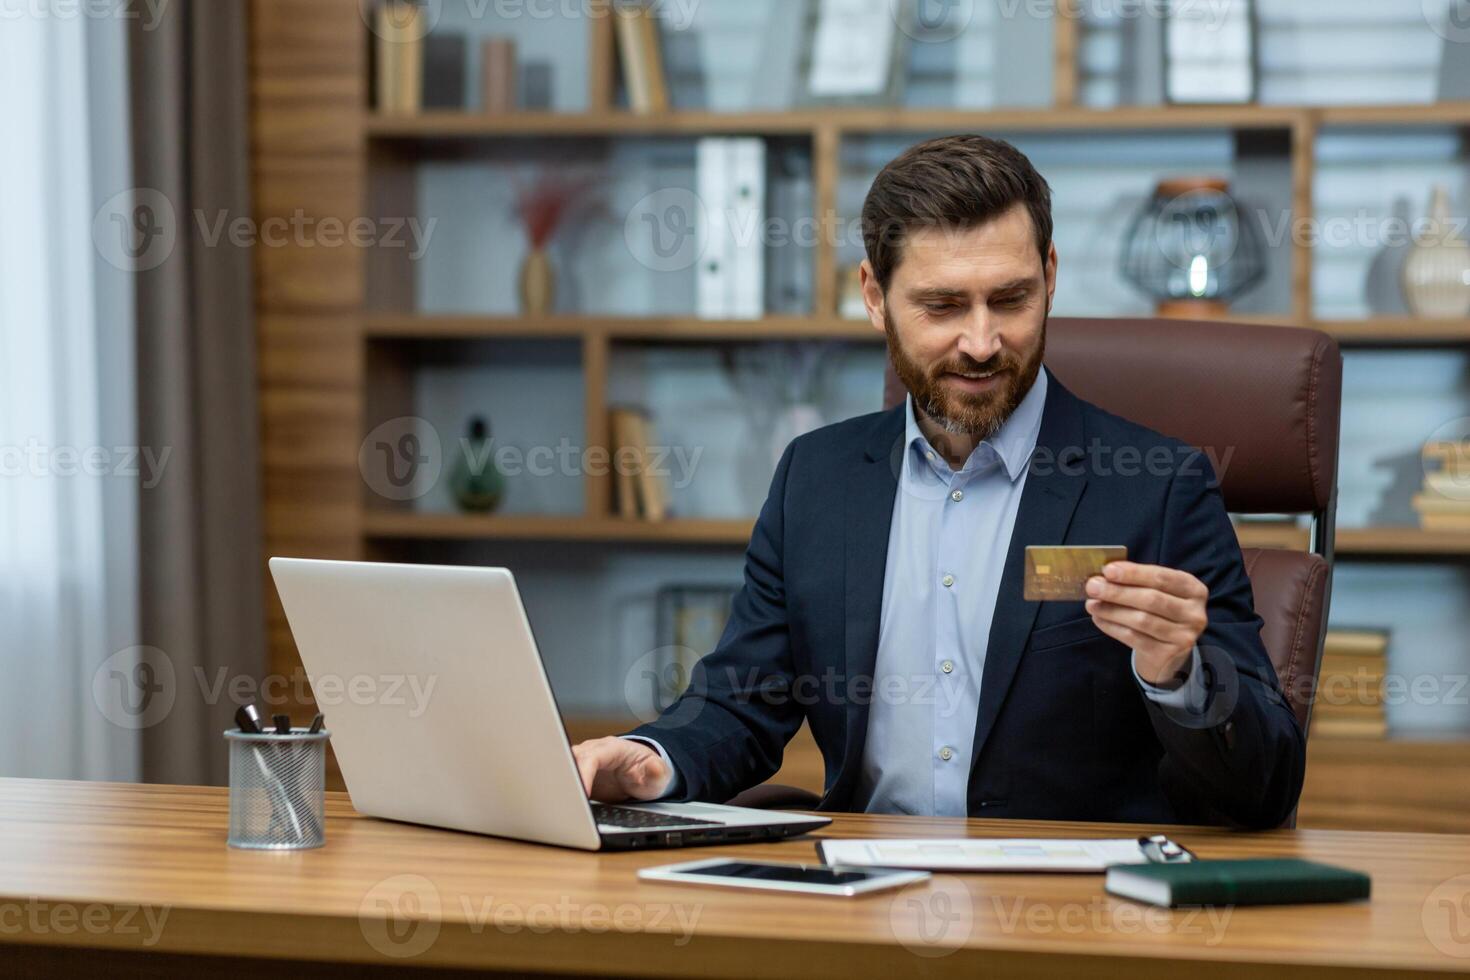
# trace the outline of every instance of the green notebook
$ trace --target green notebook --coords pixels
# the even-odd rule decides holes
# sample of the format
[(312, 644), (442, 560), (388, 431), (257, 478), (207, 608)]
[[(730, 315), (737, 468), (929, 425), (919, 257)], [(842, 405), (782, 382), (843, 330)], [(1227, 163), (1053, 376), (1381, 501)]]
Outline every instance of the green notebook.
[(1109, 893), (1157, 905), (1171, 907), (1209, 905), (1253, 905), (1340, 902), (1368, 898), (1371, 882), (1367, 874), (1299, 859), (1250, 859), (1246, 860), (1198, 860), (1183, 864), (1115, 865), (1107, 870), (1105, 886)]

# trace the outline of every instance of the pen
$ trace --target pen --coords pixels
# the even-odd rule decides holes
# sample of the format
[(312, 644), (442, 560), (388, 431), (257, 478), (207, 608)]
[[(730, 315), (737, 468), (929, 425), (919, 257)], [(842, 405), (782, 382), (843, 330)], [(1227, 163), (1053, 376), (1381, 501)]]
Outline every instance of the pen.
[(258, 734), (262, 733), (261, 719), (258, 711), (253, 704), (240, 705), (235, 714), (235, 719), (241, 731), (252, 734)]
[(282, 735), (288, 735), (292, 734), (292, 730), (290, 718), (288, 714), (275, 714), (273, 718), (276, 733)]
[(320, 733), (324, 726), (324, 715), (318, 712), (315, 716), (308, 730), (308, 734), (316, 735)]

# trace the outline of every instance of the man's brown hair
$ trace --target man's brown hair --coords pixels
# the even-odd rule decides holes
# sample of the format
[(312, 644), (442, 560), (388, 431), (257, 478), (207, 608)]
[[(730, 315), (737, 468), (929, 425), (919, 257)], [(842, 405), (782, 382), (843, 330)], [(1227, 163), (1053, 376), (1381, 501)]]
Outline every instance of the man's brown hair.
[(873, 182), (863, 205), (861, 220), (866, 251), (879, 286), (886, 292), (893, 272), (900, 262), (907, 233), (920, 228), (967, 230), (987, 222), (1020, 202), (1029, 212), (1042, 262), (1046, 261), (1053, 229), (1049, 186), (1024, 154), (1004, 140), (969, 134), (935, 138), (910, 147), (884, 167)]

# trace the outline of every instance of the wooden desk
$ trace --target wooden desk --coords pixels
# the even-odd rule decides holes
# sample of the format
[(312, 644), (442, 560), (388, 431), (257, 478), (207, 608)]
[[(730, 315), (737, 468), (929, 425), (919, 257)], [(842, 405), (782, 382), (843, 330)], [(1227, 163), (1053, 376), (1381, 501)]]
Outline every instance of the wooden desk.
[[(1174, 835), (1203, 857), (1297, 856), (1356, 867), (1374, 876), (1372, 902), (1349, 905), (1166, 911), (1106, 897), (1099, 876), (946, 876), (909, 890), (844, 900), (638, 883), (633, 874), (642, 866), (727, 852), (753, 858), (814, 861), (813, 839), (716, 849), (589, 854), (360, 818), (340, 794), (330, 798), (327, 848), (295, 853), (240, 852), (225, 846), (226, 798), (224, 790), (0, 779), (0, 976), (144, 969), (148, 976), (229, 970), (229, 977), (288, 976), (304, 967), (372, 976), (413, 967), (659, 976), (979, 976), (1234, 977), (1246, 965), (1280, 976), (1385, 976), (1470, 970), (1470, 837), (1307, 830), (1253, 835), (1179, 828)], [(854, 816), (839, 817), (831, 836), (1122, 836), (1142, 828), (1102, 825)]]

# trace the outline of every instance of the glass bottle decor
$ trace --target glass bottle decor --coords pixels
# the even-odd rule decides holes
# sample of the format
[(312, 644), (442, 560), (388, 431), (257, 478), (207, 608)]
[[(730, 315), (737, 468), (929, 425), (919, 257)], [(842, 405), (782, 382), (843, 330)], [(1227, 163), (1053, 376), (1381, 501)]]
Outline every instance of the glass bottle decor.
[(493, 445), (488, 424), (484, 418), (476, 416), (470, 420), (466, 435), (458, 445), (451, 477), (451, 488), (458, 506), (466, 512), (487, 513), (495, 510), (501, 501), (504, 491), (504, 478), (496, 467), (493, 456)]

